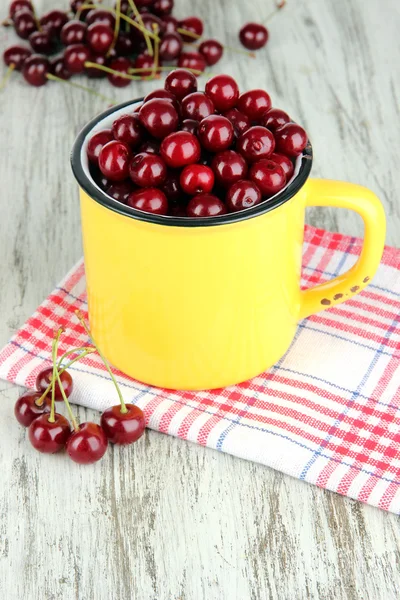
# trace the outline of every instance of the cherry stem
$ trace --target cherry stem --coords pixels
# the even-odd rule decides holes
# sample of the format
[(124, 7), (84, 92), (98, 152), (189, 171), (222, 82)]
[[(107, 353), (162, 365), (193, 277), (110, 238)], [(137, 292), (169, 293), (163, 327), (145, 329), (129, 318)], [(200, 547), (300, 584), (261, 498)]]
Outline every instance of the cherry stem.
[(118, 71), (105, 66), (94, 63), (90, 61), (86, 61), (84, 64), (85, 67), (98, 69), (105, 72), (113, 75), (131, 80), (139, 80), (142, 78), (138, 77), (135, 77), (129, 74)]
[[(92, 89), (77, 83), (72, 82), (68, 80), (65, 80), (49, 73), (45, 76), (50, 80), (51, 80), (63, 83), (84, 91), (98, 97), (104, 101), (111, 103), (111, 105), (116, 105), (115, 101)], [(90, 67), (98, 67), (100, 66), (90, 62)], [(85, 63), (85, 67), (88, 64), (88, 63)]]
[[(128, 69), (129, 73), (139, 73), (148, 72), (150, 68), (134, 68)], [(178, 67), (174, 66), (158, 66), (157, 69), (159, 71), (167, 71), (174, 70)], [(191, 72), (196, 75), (201, 75), (205, 72), (202, 71), (186, 67), (185, 66), (185, 70)], [(211, 75), (213, 73), (207, 72), (208, 75)]]
[[(57, 353), (59, 340), (61, 335), (64, 330), (61, 326), (57, 332), (53, 340), (52, 345), (52, 350), (53, 370), (51, 384), (51, 406), (50, 415), (48, 421), (54, 424), (55, 420), (55, 385), (56, 373), (58, 373), (57, 366)], [(62, 387), (60, 380), (59, 382), (60, 387)]]
[(153, 49), (150, 38), (147, 31), (146, 27), (144, 25), (143, 19), (134, 2), (134, 0), (128, 0), (132, 12), (140, 25), (146, 30), (143, 34), (145, 38), (147, 49), (149, 56), (153, 56)]
[(71, 407), (66, 395), (60, 378), (60, 374), (57, 368), (55, 370), (57, 379), (62, 396), (67, 408), (71, 421), (72, 424), (75, 431), (78, 431), (79, 429), (77, 422), (72, 412)]
[(109, 364), (107, 360), (104, 356), (96, 342), (88, 326), (87, 325), (83, 315), (80, 310), (76, 310), (75, 313), (78, 319), (85, 331), (91, 339), (93, 344), (94, 345), (110, 376), (113, 382), (120, 400), (121, 408), (121, 413), (128, 413), (120, 388), (113, 374)]
[(0, 91), (4, 89), (11, 75), (15, 68), (15, 64), (13, 63), (11, 63), (8, 67), (8, 68), (4, 76), (0, 82)]
[[(120, 13), (120, 18), (124, 20), (131, 25), (141, 31), (144, 36), (148, 35), (147, 36), (153, 39), (158, 38), (158, 36), (154, 36), (154, 34), (148, 31), (146, 28), (122, 13)], [(76, 14), (76, 19), (79, 19), (81, 14), (83, 10), (89, 9), (98, 8), (98, 5), (91, 3), (87, 4), (83, 4), (79, 9)], [(109, 12), (115, 16), (117, 15), (114, 10), (110, 8), (102, 7), (102, 10)]]
[[(160, 41), (158, 37), (157, 38), (154, 42), (154, 58), (153, 63), (152, 78), (150, 75), (149, 79), (154, 78), (156, 78), (157, 74), (157, 68), (159, 65), (159, 45)], [(158, 34), (159, 33), (159, 29), (157, 24), (153, 22), (152, 26), (154, 34)]]
[(181, 34), (186, 35), (189, 37), (193, 37), (192, 38), (197, 40), (201, 38), (202, 36), (190, 31), (183, 28), (177, 28), (177, 30), (176, 31)]
[(38, 31), (42, 31), (42, 28), (39, 19), (38, 19), (36, 11), (32, 1), (31, 2), (33, 16), (38, 30)]
[(286, 0), (281, 0), (277, 2), (276, 7), (267, 17), (267, 18), (262, 21), (265, 23), (266, 23), (270, 21), (286, 4)]
[(112, 43), (107, 53), (107, 56), (110, 56), (112, 52), (115, 47), (118, 37), (120, 28), (121, 14), (121, 0), (117, 0), (116, 3), (115, 20), (114, 35)]

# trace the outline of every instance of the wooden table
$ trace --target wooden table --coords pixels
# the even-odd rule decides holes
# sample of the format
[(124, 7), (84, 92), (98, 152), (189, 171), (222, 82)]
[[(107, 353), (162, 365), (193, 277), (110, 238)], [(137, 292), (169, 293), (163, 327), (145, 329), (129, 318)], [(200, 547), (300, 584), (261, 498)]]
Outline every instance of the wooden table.
[[(0, 598), (18, 600), (309, 600), (393, 600), (399, 598), (400, 535), (398, 517), (319, 489), (269, 469), (150, 431), (142, 442), (128, 449), (111, 448), (104, 460), (90, 468), (80, 468), (62, 456), (44, 456), (33, 451), (12, 413), (18, 389), (1, 381), (2, 406), (0, 424)], [(399, 0), (289, 0), (289, 6), (270, 23), (270, 42), (254, 61), (230, 52), (212, 71), (232, 73), (243, 88), (264, 87), (271, 93), (274, 104), (285, 109), (308, 130), (314, 146), (314, 175), (361, 183), (373, 189), (384, 202), (388, 217), (388, 244), (400, 243), (399, 120), (400, 11)], [(0, 132), (1, 258), (0, 267), (1, 345), (30, 314), (81, 254), (78, 191), (69, 166), (70, 147), (79, 129), (106, 105), (100, 100), (64, 85), (50, 84), (38, 90), (27, 86), (21, 76), (15, 75), (0, 96)], [(204, 0), (200, 2), (177, 0), (177, 15), (199, 14), (206, 22), (206, 33), (237, 46), (236, 32), (245, 21), (260, 19), (271, 11), (273, 0)], [(309, 212), (309, 223), (346, 233), (363, 233), (357, 215), (338, 210), (316, 209)], [(87, 83), (117, 101), (138, 97), (159, 84), (144, 82), (119, 91), (105, 81)], [(0, 30), (1, 48), (15, 39), (12, 30)], [(37, 1), (38, 10), (53, 7), (54, 0)], [(80, 419), (91, 418), (90, 411), (79, 409)]]

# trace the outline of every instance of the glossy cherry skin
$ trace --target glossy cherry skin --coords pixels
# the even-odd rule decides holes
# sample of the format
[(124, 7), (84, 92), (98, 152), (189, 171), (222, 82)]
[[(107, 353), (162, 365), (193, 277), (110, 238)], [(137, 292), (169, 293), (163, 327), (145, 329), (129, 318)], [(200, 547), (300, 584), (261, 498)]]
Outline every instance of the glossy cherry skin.
[(152, 6), (152, 12), (158, 16), (161, 17), (169, 15), (172, 11), (174, 6), (174, 0), (155, 0)]
[(164, 193), (160, 189), (154, 188), (147, 188), (135, 191), (128, 197), (128, 205), (136, 209), (153, 214), (164, 215), (168, 214), (168, 201)]
[(215, 155), (212, 161), (211, 166), (216, 178), (217, 183), (225, 187), (229, 187), (238, 180), (245, 178), (248, 170), (247, 164), (243, 157), (238, 153), (232, 150), (226, 150)]
[(112, 134), (115, 140), (122, 141), (132, 148), (136, 148), (141, 142), (145, 136), (145, 132), (137, 114), (124, 114), (117, 118), (112, 125)]
[(88, 47), (83, 44), (71, 44), (65, 48), (64, 53), (64, 60), (66, 67), (70, 73), (75, 74), (82, 73), (85, 69), (85, 62), (90, 60), (90, 51)]
[(131, 182), (127, 181), (123, 181), (121, 182), (117, 182), (112, 184), (106, 189), (106, 193), (114, 199), (126, 205), (129, 195), (134, 191), (134, 187)]
[(52, 29), (55, 35), (59, 36), (62, 28), (69, 20), (68, 15), (64, 12), (60, 10), (52, 10), (44, 14), (40, 19), (40, 23), (42, 27)]
[(209, 39), (202, 42), (199, 47), (199, 52), (203, 57), (207, 65), (210, 66), (214, 65), (222, 58), (223, 52), (223, 47), (218, 41), (213, 39)]
[(239, 33), (239, 38), (243, 46), (250, 50), (257, 50), (265, 46), (268, 40), (269, 35), (266, 27), (261, 24), (253, 23), (249, 23), (244, 25), (241, 29)]
[[(108, 75), (103, 71), (94, 67), (85, 67), (85, 74), (90, 78), (97, 78), (95, 79), (104, 78)], [(108, 66), (110, 60), (104, 55), (94, 54), (92, 53), (90, 57), (90, 62), (103, 66)]]
[(212, 169), (208, 166), (196, 164), (187, 165), (183, 170), (180, 176), (180, 184), (183, 191), (190, 195), (196, 195), (211, 192), (214, 185), (214, 174)]
[(170, 92), (162, 88), (159, 88), (148, 93), (145, 97), (143, 101), (143, 103), (145, 103), (152, 99), (157, 98), (169, 100), (174, 103), (175, 109), (178, 105), (177, 101), (174, 95)]
[(15, 31), (20, 38), (24, 39), (28, 39), (31, 34), (37, 30), (37, 25), (34, 17), (31, 11), (25, 8), (25, 9), (18, 11), (15, 15), (13, 20), (14, 20)]
[(164, 23), (155, 15), (148, 12), (144, 12), (141, 16), (142, 21), (144, 26), (149, 32), (158, 34), (162, 34), (164, 29)]
[(197, 136), (197, 134), (199, 122), (192, 119), (184, 119), (181, 124), (180, 126), (180, 130), (189, 132)]
[(40, 55), (33, 54), (25, 60), (24, 64), (22, 68), (22, 73), (26, 81), (31, 85), (38, 87), (46, 84), (48, 80), (47, 75), (50, 69), (50, 64), (47, 58)]
[(91, 137), (88, 143), (87, 148), (87, 153), (89, 161), (93, 164), (98, 165), (98, 161), (101, 149), (108, 143), (114, 140), (113, 130), (107, 129), (98, 132)]
[(91, 9), (88, 13), (85, 21), (88, 27), (89, 26), (94, 23), (101, 23), (108, 26), (113, 31), (115, 27), (115, 21), (116, 23), (115, 17), (112, 13), (102, 9)]
[(262, 199), (262, 195), (260, 190), (256, 183), (244, 179), (238, 181), (231, 186), (228, 191), (226, 197), (226, 203), (230, 211), (234, 212), (250, 208), (260, 203)]
[(282, 190), (286, 183), (286, 177), (283, 168), (278, 164), (269, 159), (262, 159), (253, 164), (250, 170), (250, 178), (259, 188), (263, 196), (270, 197)]
[(199, 160), (201, 151), (200, 145), (198, 139), (192, 134), (186, 131), (177, 131), (164, 138), (160, 146), (161, 155), (168, 166), (172, 168), (178, 168), (183, 167), (186, 165), (195, 163)]
[(160, 44), (159, 53), (161, 60), (166, 61), (170, 61), (174, 60), (179, 57), (182, 51), (183, 45), (182, 39), (180, 35), (174, 32), (164, 34)]
[[(49, 367), (44, 369), (37, 375), (36, 382), (36, 387), (39, 392), (43, 393), (47, 389), (50, 384), (52, 380), (53, 374), (53, 367)], [(72, 377), (68, 371), (65, 371), (60, 374), (60, 379), (66, 396), (68, 397), (71, 395), (73, 388), (73, 381)], [(55, 401), (62, 401), (63, 397), (57, 380), (55, 383)], [(51, 389), (48, 394), (51, 398)]]
[(87, 27), (86, 23), (79, 21), (73, 20), (66, 23), (63, 27), (60, 34), (61, 41), (64, 46), (67, 46), (73, 44), (80, 44), (84, 42), (86, 34)]
[(44, 413), (48, 413), (50, 410), (51, 402), (49, 397), (45, 398), (43, 403), (39, 406), (37, 403), (41, 397), (41, 392), (27, 391), (19, 397), (14, 408), (14, 413), (18, 422), (25, 427), (29, 427), (33, 420)]
[(175, 69), (168, 74), (165, 80), (164, 86), (166, 90), (172, 93), (178, 100), (182, 100), (186, 96), (191, 93), (197, 91), (197, 81), (195, 75), (188, 71), (184, 69)]
[(54, 40), (50, 33), (45, 30), (33, 32), (29, 37), (29, 42), (32, 48), (36, 53), (41, 54), (51, 54), (54, 50)]
[(252, 121), (256, 121), (260, 119), (264, 113), (271, 108), (271, 100), (269, 94), (265, 90), (255, 89), (241, 94), (238, 100), (237, 105), (238, 110), (245, 114)]
[(8, 66), (13, 65), (16, 70), (21, 70), (25, 61), (32, 53), (30, 49), (21, 46), (15, 45), (8, 48), (4, 51), (3, 56), (4, 63)]
[(233, 108), (223, 113), (223, 117), (224, 116), (232, 123), (236, 137), (240, 137), (241, 134), (248, 130), (251, 126), (251, 122), (249, 118), (235, 108)]
[(160, 188), (167, 198), (169, 202), (173, 203), (177, 203), (182, 199), (183, 195), (182, 190), (180, 186), (180, 177), (179, 172), (175, 171), (171, 171), (167, 173), (167, 176), (164, 182), (160, 187)]
[(238, 138), (236, 147), (238, 152), (249, 162), (253, 162), (259, 159), (270, 157), (274, 150), (275, 146), (275, 142), (273, 134), (266, 128), (259, 126), (254, 126), (247, 130)]
[(111, 443), (123, 445), (132, 443), (136, 441), (143, 435), (145, 428), (145, 419), (143, 411), (138, 407), (132, 404), (126, 404), (127, 412), (122, 414), (120, 405), (113, 406), (104, 411), (101, 417), (101, 425), (107, 437)]
[(260, 119), (260, 124), (274, 132), (278, 128), (290, 122), (290, 118), (288, 114), (282, 110), (276, 108), (272, 108), (264, 113), (262, 115)]
[(176, 32), (176, 31), (179, 26), (178, 20), (174, 17), (171, 15), (169, 15), (161, 18), (164, 24), (165, 33), (172, 33)]
[(196, 121), (200, 121), (205, 118), (213, 114), (214, 114), (214, 105), (211, 99), (202, 92), (195, 92), (188, 95), (182, 100), (182, 117), (185, 119), (191, 119)]
[(287, 183), (291, 178), (294, 172), (294, 166), (290, 158), (282, 154), (276, 153), (272, 153), (269, 159), (275, 162), (281, 166), (285, 173)]
[(230, 121), (224, 117), (219, 115), (211, 115), (201, 121), (198, 130), (198, 136), (201, 143), (202, 147), (211, 152), (219, 152), (228, 148), (232, 144), (234, 137), (234, 132), (233, 127)]
[(98, 54), (106, 54), (110, 48), (113, 42), (114, 37), (114, 33), (112, 29), (108, 26), (102, 23), (95, 22), (90, 25), (87, 30), (86, 35), (86, 40), (92, 50)]
[[(125, 57), (119, 57), (111, 60), (109, 67), (115, 71), (126, 74), (128, 74), (129, 69), (131, 68), (131, 64), (130, 60)], [(109, 81), (113, 86), (118, 87), (125, 87), (131, 84), (131, 80), (128, 78), (122, 77), (116, 74), (108, 74), (107, 77)]]
[(151, 139), (153, 140), (145, 140), (141, 145), (138, 150), (140, 152), (145, 152), (151, 154), (160, 154), (160, 142), (157, 140)]
[[(150, 56), (146, 53), (142, 53), (136, 57), (134, 64), (134, 69), (147, 69), (149, 70), (141, 71), (135, 75), (140, 76), (143, 78), (149, 77), (153, 74), (154, 58)], [(156, 72), (160, 72), (157, 69)]]
[(307, 135), (304, 129), (295, 123), (288, 123), (275, 131), (276, 148), (278, 153), (281, 153), (287, 156), (294, 157), (302, 153), (307, 144)]
[(66, 450), (71, 459), (78, 464), (91, 464), (101, 459), (104, 455), (108, 446), (108, 439), (102, 427), (92, 422), (87, 422), (79, 425), (78, 431), (73, 431), (66, 444)]
[(169, 99), (153, 98), (142, 105), (139, 111), (139, 118), (141, 123), (152, 136), (158, 139), (162, 139), (177, 129), (179, 122), (178, 114), (173, 104)]
[(167, 170), (165, 163), (161, 157), (154, 154), (138, 153), (133, 158), (129, 167), (129, 175), (132, 180), (137, 186), (144, 187), (156, 187), (160, 185), (166, 180)]
[(50, 63), (50, 72), (61, 79), (66, 80), (70, 79), (71, 75), (71, 74), (67, 69), (65, 66), (64, 61), (62, 57), (58, 58), (54, 58)]
[(104, 176), (113, 181), (121, 181), (125, 179), (129, 176), (129, 166), (132, 156), (131, 151), (128, 145), (122, 142), (114, 140), (104, 145), (100, 152), (98, 161), (100, 169)]
[(57, 413), (54, 414), (55, 420), (53, 423), (49, 421), (49, 413), (44, 413), (33, 420), (28, 430), (29, 439), (33, 447), (40, 452), (52, 454), (57, 452), (64, 448), (71, 434), (70, 424), (65, 417)]
[(206, 83), (205, 92), (209, 98), (210, 97), (214, 104), (216, 110), (223, 112), (235, 107), (239, 97), (239, 89), (235, 80), (230, 75), (215, 75)]
[(179, 57), (178, 62), (178, 67), (188, 69), (193, 71), (196, 76), (205, 71), (206, 65), (207, 67), (204, 57), (200, 53), (196, 52), (182, 52)]
[(183, 39), (187, 43), (191, 43), (195, 41), (202, 36), (204, 29), (203, 22), (199, 18), (195, 16), (191, 16), (184, 19), (179, 22), (179, 27), (186, 30), (186, 31), (190, 32), (195, 35), (191, 36), (186, 34), (181, 34)]
[(32, 3), (28, 0), (14, 0), (10, 3), (9, 8), (9, 14), (10, 18), (14, 18), (15, 14), (21, 10), (26, 9), (31, 12), (33, 12), (33, 8)]
[(211, 194), (201, 194), (193, 197), (189, 202), (187, 208), (187, 216), (196, 218), (201, 217), (211, 217), (225, 214), (227, 211), (224, 203), (217, 197)]

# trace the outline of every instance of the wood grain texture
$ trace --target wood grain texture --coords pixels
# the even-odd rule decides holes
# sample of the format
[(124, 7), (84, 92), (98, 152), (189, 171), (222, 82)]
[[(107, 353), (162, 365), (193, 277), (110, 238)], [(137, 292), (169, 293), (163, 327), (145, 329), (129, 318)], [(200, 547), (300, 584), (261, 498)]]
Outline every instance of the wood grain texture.
[[(316, 488), (267, 468), (152, 432), (133, 448), (111, 449), (102, 462), (90, 468), (80, 467), (59, 456), (39, 456), (30, 447), (12, 415), (17, 389), (2, 381), (0, 431), (0, 599), (21, 600), (396, 600), (399, 594), (400, 536), (398, 517)], [(272, 94), (274, 104), (285, 109), (309, 130), (315, 151), (314, 175), (362, 183), (376, 192), (384, 202), (388, 216), (388, 244), (400, 245), (399, 117), (400, 9), (398, 0), (289, 0), (289, 6), (270, 24), (271, 40), (254, 62), (232, 53), (212, 70), (229, 72), (237, 78), (242, 88), (264, 87)], [(0, 97), (1, 181), (0, 344), (4, 343), (81, 255), (77, 190), (69, 166), (69, 152), (76, 133), (85, 122), (105, 107), (103, 102), (66, 86), (50, 85), (35, 91), (16, 74)], [(273, 0), (204, 0), (200, 2), (176, 0), (178, 15), (198, 14), (205, 19), (207, 34), (235, 45), (239, 25), (269, 14)], [(316, 208), (309, 213), (310, 223), (346, 233), (362, 234), (361, 224), (355, 214)], [(88, 83), (118, 101), (140, 96), (159, 84), (136, 84), (119, 91), (102, 81)], [(1, 48), (14, 39), (11, 30), (0, 30)], [(54, 6), (54, 0), (36, 1), (39, 12)], [(80, 420), (97, 416), (79, 409)]]

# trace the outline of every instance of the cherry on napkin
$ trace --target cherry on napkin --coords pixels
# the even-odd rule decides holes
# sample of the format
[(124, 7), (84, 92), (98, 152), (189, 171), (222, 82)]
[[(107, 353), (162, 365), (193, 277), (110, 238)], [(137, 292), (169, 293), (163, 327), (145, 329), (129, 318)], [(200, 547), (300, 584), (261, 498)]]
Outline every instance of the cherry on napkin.
[[(139, 405), (144, 411), (148, 427), (249, 460), (255, 461), (322, 487), (395, 513), (400, 513), (400, 249), (386, 248), (377, 275), (363, 292), (345, 302), (300, 322), (294, 341), (286, 354), (274, 367), (251, 380), (225, 389), (197, 392), (163, 390), (144, 385), (114, 369), (126, 401)], [(61, 324), (67, 330), (60, 343), (59, 354), (74, 346), (81, 346), (90, 342), (73, 312), (78, 308), (87, 312), (84, 267), (82, 260), (62, 281), (0, 353), (0, 377), (22, 386), (33, 387), (39, 370), (50, 365), (51, 344), (54, 331)], [(329, 279), (348, 269), (355, 261), (361, 250), (362, 240), (306, 226), (303, 267), (303, 285), (307, 287)], [(97, 355), (89, 355), (70, 368), (75, 381), (71, 401), (101, 411), (117, 400), (112, 382)]]

